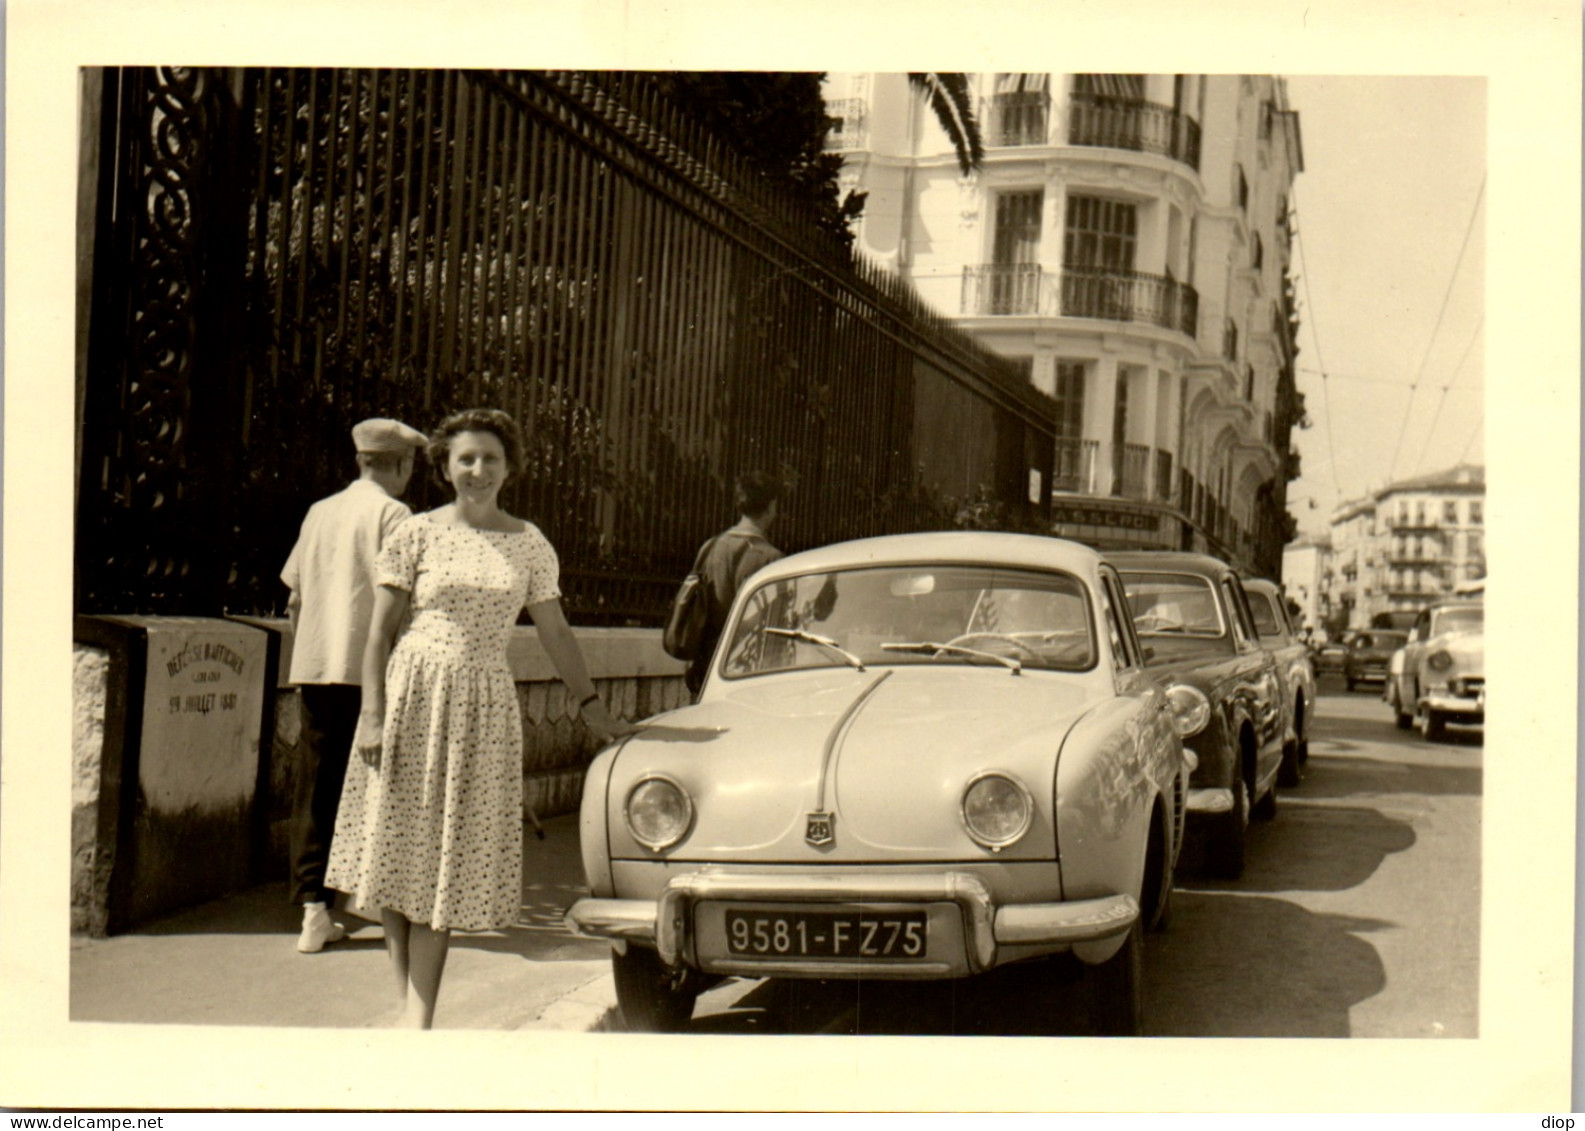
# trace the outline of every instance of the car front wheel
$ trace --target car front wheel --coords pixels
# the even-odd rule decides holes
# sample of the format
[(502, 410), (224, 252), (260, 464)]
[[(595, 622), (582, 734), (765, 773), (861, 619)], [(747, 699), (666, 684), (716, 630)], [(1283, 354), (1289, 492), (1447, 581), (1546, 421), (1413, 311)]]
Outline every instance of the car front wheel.
[(1214, 876), (1225, 879), (1238, 879), (1244, 870), (1246, 853), (1245, 848), (1250, 809), (1248, 785), (1239, 773), (1233, 782), (1233, 808), (1228, 812), (1214, 817), (1207, 831), (1206, 854), (1206, 869)]
[(1428, 741), (1443, 741), (1446, 736), (1446, 715), (1442, 712), (1427, 708), (1425, 713), (1424, 736)]
[(1406, 730), (1411, 728), (1414, 722), (1412, 714), (1404, 711), (1395, 681), (1391, 686), (1391, 690), (1389, 694), (1389, 703), (1394, 713), (1397, 729)]
[(612, 952), (612, 964), (617, 1000), (628, 1030), (635, 1032), (679, 1032), (686, 1028), (691, 1018), (698, 990), (689, 986), (686, 974), (679, 985), (676, 976), (661, 961), (654, 950), (630, 944), (625, 953)]
[(1143, 1034), (1144, 1014), (1144, 978), (1143, 965), (1144, 931), (1142, 921), (1136, 918), (1122, 946), (1108, 961), (1088, 969), (1086, 979), (1091, 985), (1092, 1018), (1097, 1035), (1105, 1036), (1138, 1036)]

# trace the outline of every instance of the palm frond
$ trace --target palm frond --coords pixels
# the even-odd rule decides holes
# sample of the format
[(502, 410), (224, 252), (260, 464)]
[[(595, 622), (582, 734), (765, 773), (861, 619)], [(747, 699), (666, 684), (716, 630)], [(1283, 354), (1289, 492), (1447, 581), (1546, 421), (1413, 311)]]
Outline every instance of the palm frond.
[(983, 146), (979, 126), (974, 114), (972, 93), (967, 75), (960, 73), (908, 73), (908, 81), (925, 99), (953, 145), (962, 172), (966, 174), (979, 167), (983, 158)]

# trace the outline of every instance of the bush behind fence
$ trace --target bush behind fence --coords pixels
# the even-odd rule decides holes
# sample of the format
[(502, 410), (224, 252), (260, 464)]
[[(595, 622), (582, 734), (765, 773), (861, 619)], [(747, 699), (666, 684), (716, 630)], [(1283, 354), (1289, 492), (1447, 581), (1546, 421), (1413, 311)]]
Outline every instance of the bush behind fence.
[[(86, 230), (91, 301), (81, 391), (77, 599), (79, 612), (272, 613), (282, 606), (278, 573), (306, 507), (353, 475), (348, 429), (365, 415), (392, 415), (426, 430), (453, 409), (486, 403), (511, 411), (529, 434), (527, 464), (502, 501), (540, 525), (558, 548), (569, 609), (582, 623), (654, 623), (697, 544), (729, 519), (731, 478), (748, 467), (779, 472), (795, 485), (776, 540), (788, 550), (868, 534), (948, 526), (961, 499), (990, 497), (1018, 523), (1039, 518), (1051, 480), (1051, 406), (1008, 366), (926, 310), (905, 283), (861, 261), (661, 98), (643, 76), (618, 73), (127, 68), (93, 74), (97, 128), (85, 141), (85, 168), (98, 167), (98, 208)], [(428, 472), (415, 476), (408, 500), (419, 510), (445, 500)], [(1041, 501), (1029, 502), (1030, 471), (1040, 472)]]

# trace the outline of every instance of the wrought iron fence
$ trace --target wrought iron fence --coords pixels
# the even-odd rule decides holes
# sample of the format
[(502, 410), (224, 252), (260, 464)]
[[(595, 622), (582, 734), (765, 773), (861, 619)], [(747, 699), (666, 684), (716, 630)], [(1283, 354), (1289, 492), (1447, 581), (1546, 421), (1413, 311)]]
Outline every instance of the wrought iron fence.
[[(775, 540), (787, 550), (867, 534), (946, 525), (955, 501), (986, 487), (1023, 515), (1030, 468), (1050, 477), (1051, 405), (1009, 366), (933, 315), (897, 278), (858, 262), (635, 74), (386, 70), (125, 68), (106, 71), (96, 145), (100, 168), (77, 532), (77, 604), (80, 612), (275, 612), (285, 596), (275, 577), (308, 505), (351, 478), (349, 426), (366, 415), (392, 415), (426, 428), (453, 409), (484, 403), (511, 411), (530, 435), (525, 472), (508, 485), (503, 504), (538, 523), (559, 549), (569, 609), (584, 622), (653, 621), (700, 541), (729, 520), (731, 478), (751, 466), (779, 472), (795, 485)], [(438, 483), (416, 476), (409, 500), (418, 510), (444, 500)]]

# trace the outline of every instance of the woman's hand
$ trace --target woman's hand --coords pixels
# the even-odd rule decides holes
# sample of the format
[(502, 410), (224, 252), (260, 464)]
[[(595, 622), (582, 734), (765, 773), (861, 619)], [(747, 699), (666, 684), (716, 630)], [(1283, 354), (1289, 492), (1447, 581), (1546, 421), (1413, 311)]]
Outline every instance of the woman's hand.
[(380, 714), (371, 712), (361, 712), (358, 718), (354, 740), (354, 746), (357, 752), (371, 768), (378, 769), (380, 765), (383, 736), (383, 720)]
[(592, 733), (604, 743), (635, 733), (639, 728), (632, 724), (615, 718), (611, 715), (603, 700), (597, 698), (581, 709), (580, 713)]

